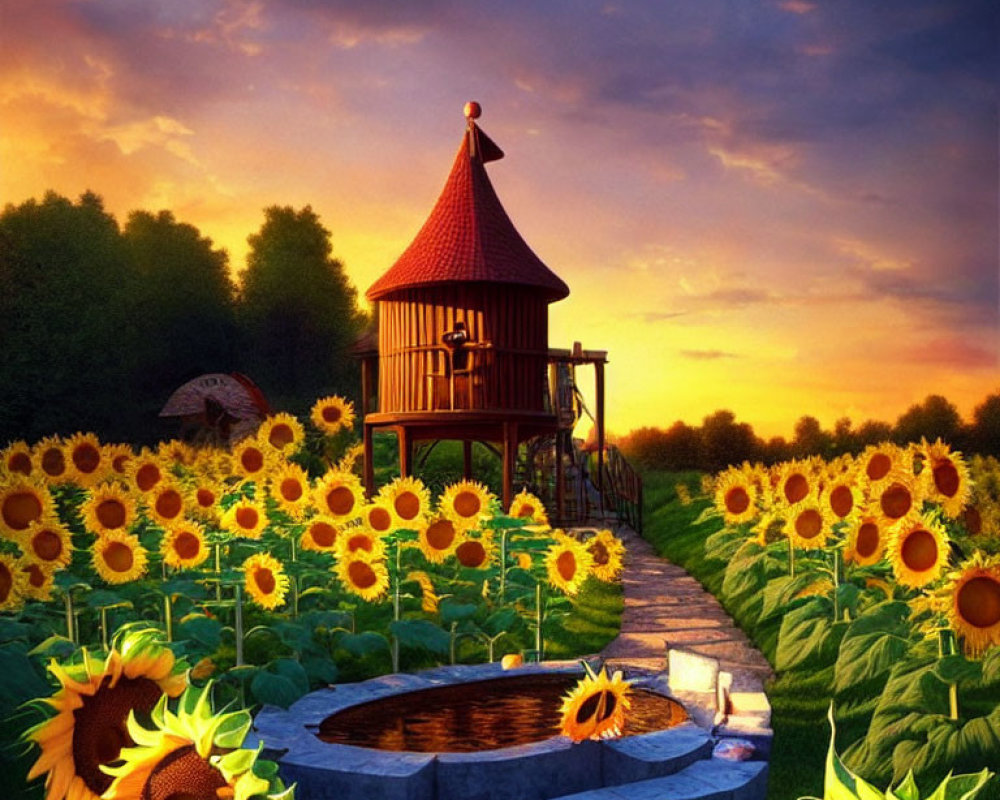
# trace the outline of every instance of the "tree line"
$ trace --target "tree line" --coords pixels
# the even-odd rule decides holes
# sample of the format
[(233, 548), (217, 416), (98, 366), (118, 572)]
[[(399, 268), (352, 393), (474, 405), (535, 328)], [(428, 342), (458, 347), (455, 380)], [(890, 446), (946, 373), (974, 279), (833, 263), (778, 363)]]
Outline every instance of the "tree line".
[(241, 372), (256, 382), (274, 407), (305, 414), (318, 396), (335, 393), (353, 398), (359, 384), (357, 364), (348, 351), (369, 323), (341, 262), (332, 256), (331, 235), (311, 208), (272, 207), (265, 209), (262, 228), (248, 238), (250, 248), (245, 270), (232, 278), (228, 255), (193, 226), (176, 220), (171, 212), (133, 211), (122, 226), (105, 210), (101, 197), (88, 191), (75, 202), (50, 191), (43, 198), (5, 207), (0, 217), (0, 445), (20, 438), (32, 442), (45, 436), (91, 429), (107, 440), (147, 443), (172, 436), (170, 425), (156, 416), (172, 392), (186, 381), (206, 372)]
[(838, 419), (831, 430), (825, 430), (814, 416), (803, 416), (795, 423), (792, 440), (777, 436), (766, 440), (756, 435), (750, 424), (738, 422), (732, 411), (720, 410), (704, 418), (701, 426), (692, 426), (678, 420), (670, 428), (644, 427), (634, 430), (619, 440), (618, 447), (638, 469), (719, 471), (729, 465), (746, 461), (770, 464), (817, 454), (828, 460), (844, 453), (857, 454), (869, 445), (889, 440), (901, 444), (926, 438), (931, 441), (940, 438), (964, 453), (1000, 456), (1000, 391), (989, 395), (974, 409), (971, 420), (964, 421), (953, 404), (941, 395), (930, 395), (901, 414), (895, 422), (867, 421), (856, 427), (848, 417)]

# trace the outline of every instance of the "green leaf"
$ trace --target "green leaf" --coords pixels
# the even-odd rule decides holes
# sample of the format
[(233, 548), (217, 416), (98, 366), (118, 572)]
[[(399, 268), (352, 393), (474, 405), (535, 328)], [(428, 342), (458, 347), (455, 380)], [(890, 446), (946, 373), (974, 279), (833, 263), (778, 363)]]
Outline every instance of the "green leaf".
[(484, 631), (492, 637), (496, 636), (503, 632), (509, 631), (518, 618), (518, 614), (514, 608), (509, 606), (500, 609), (489, 616), (481, 626)]
[(982, 676), (982, 665), (978, 662), (970, 661), (961, 655), (949, 655), (940, 659), (935, 667), (935, 673), (945, 683), (956, 683), (972, 681), (978, 682)]
[(894, 665), (900, 660), (910, 647), (910, 629), (907, 623), (909, 610), (907, 604), (900, 602), (887, 602), (875, 607), (849, 624), (842, 640), (835, 668), (834, 689), (839, 693), (847, 691), (857, 684), (887, 675)]
[(796, 594), (810, 585), (815, 581), (815, 576), (808, 573), (801, 573), (793, 577), (785, 575), (769, 580), (761, 594), (763, 603), (759, 617), (759, 621), (764, 621), (778, 614), (787, 611)]
[(912, 771), (910, 771), (899, 785), (894, 789), (887, 790), (886, 795), (887, 800), (920, 800), (920, 796), (919, 790), (913, 777)]
[(833, 713), (833, 704), (831, 703), (828, 713), (828, 718), (831, 728), (830, 742), (827, 755), (824, 785), (824, 800), (881, 800), (885, 797), (881, 792), (848, 769), (837, 754), (835, 748), (835, 725)]
[(337, 642), (338, 647), (342, 648), (352, 655), (358, 657), (362, 657), (382, 651), (389, 651), (389, 643), (385, 636), (374, 631), (365, 631), (359, 634), (345, 633), (340, 636)]
[(258, 703), (287, 708), (304, 694), (294, 682), (286, 676), (274, 673), (265, 669), (259, 671), (254, 677), (250, 684), (250, 690)]
[(20, 639), (28, 640), (33, 630), (31, 625), (25, 624), (6, 617), (0, 617), (0, 642), (7, 642)]
[(423, 649), (438, 655), (447, 655), (450, 649), (451, 639), (449, 632), (427, 620), (400, 620), (390, 623), (390, 630), (392, 634), (402, 646)]
[(766, 567), (767, 551), (755, 542), (747, 540), (740, 548), (727, 565), (721, 590), (723, 599), (728, 602), (733, 602), (750, 593), (759, 593), (763, 588), (767, 579)]
[(336, 682), (338, 677), (338, 670), (335, 662), (327, 658), (315, 656), (311, 656), (302, 659), (301, 663), (307, 674), (311, 683), (328, 684), (332, 684)]
[(996, 774), (985, 768), (981, 772), (954, 776), (949, 775), (944, 780), (926, 800), (971, 800), (985, 787), (987, 782)]
[(479, 607), (477, 604), (464, 604), (447, 601), (442, 601), (439, 606), (439, 612), (442, 621), (445, 625), (449, 625), (453, 622), (470, 618), (475, 615)]
[(97, 608), (114, 606), (128, 601), (123, 595), (117, 592), (109, 590), (94, 590), (86, 595), (84, 602), (88, 607), (97, 609)]
[(175, 638), (192, 640), (206, 649), (212, 651), (218, 648), (221, 641), (222, 624), (219, 620), (200, 613), (191, 613), (182, 618), (176, 628)]
[(77, 647), (70, 639), (60, 635), (52, 635), (30, 650), (28, 654), (33, 655), (40, 656), (46, 659), (53, 658), (64, 660), (68, 658), (76, 651)]
[(237, 712), (229, 714), (225, 714), (216, 731), (213, 744), (221, 748), (240, 748), (252, 724), (252, 718), (249, 712)]
[(788, 613), (782, 620), (775, 657), (775, 668), (780, 671), (812, 666), (822, 667), (831, 664), (834, 660), (841, 638), (846, 627), (844, 623), (835, 623), (831, 621), (832, 604), (827, 597), (815, 597)]
[(294, 684), (301, 694), (307, 693), (310, 687), (308, 675), (300, 662), (295, 659), (289, 658), (279, 658), (267, 665), (265, 669), (286, 678)]
[(15, 708), (22, 703), (35, 698), (48, 697), (52, 694), (52, 689), (36, 670), (34, 663), (30, 660), (19, 646), (0, 647), (0, 714), (5, 718)]

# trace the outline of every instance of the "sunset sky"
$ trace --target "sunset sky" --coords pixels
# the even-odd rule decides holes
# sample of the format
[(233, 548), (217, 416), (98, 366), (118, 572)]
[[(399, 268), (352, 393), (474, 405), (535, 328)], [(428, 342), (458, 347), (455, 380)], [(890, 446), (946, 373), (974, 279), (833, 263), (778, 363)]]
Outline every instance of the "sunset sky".
[(997, 3), (956, 0), (716, 0), (489, 2), (478, 0), (0, 0), (0, 202), (17, 204), (51, 190), (72, 198), (93, 189), (121, 222), (134, 209), (168, 209), (229, 251), (234, 272), (243, 268), (247, 236), (260, 228), (266, 205), (312, 206), (332, 233), (334, 250), (361, 293), (392, 264), (421, 226), (443, 185), (464, 130), (463, 103), (482, 102), (481, 126), (508, 154), (487, 169), (513, 223), (544, 262), (570, 285), (570, 297), (550, 307), (550, 345), (608, 349), (608, 423), (617, 434), (642, 425), (697, 424), (715, 409), (728, 408), (762, 435), (790, 435), (796, 418), (811, 413), (829, 428), (838, 417), (889, 421), (930, 394), (945, 394), (966, 418), (988, 393), (1000, 391), (1000, 313), (998, 251)]

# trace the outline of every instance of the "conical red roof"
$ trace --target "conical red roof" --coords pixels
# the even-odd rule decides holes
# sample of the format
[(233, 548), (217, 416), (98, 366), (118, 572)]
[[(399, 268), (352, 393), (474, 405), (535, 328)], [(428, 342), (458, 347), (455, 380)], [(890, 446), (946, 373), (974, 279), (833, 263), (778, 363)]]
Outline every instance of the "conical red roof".
[(366, 291), (367, 299), (374, 301), (394, 291), (440, 283), (462, 283), (473, 282), (512, 284), (535, 288), (551, 302), (569, 295), (569, 287), (543, 263), (522, 238), (505, 212), (486, 174), (484, 162), (500, 158), (504, 154), (471, 119), (446, 184), (430, 215), (412, 242), (391, 268)]

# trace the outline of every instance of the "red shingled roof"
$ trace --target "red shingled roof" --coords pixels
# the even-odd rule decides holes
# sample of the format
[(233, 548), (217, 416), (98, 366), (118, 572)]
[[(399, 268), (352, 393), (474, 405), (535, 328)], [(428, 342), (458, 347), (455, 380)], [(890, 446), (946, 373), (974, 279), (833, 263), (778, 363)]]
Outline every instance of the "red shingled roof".
[(551, 303), (570, 294), (567, 285), (544, 264), (521, 237), (504, 210), (486, 174), (483, 162), (502, 158), (502, 152), (471, 120), (447, 181), (430, 215), (412, 242), (391, 268), (368, 289), (366, 295), (369, 300), (375, 300), (397, 290), (448, 282), (480, 282), (513, 284), (537, 288)]

